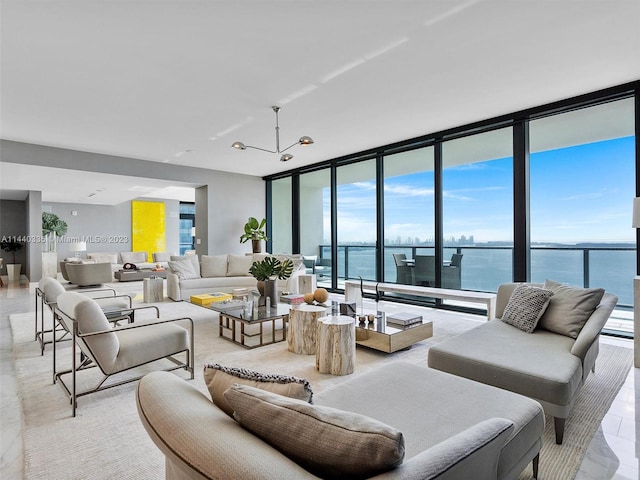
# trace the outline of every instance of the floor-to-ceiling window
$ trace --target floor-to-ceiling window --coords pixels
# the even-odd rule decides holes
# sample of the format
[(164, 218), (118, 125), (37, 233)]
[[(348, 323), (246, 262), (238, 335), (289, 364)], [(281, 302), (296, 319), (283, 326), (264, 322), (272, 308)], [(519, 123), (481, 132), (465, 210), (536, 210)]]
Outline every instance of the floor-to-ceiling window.
[(417, 253), (433, 255), (433, 249), (435, 244), (434, 217), (434, 150), (432, 146), (384, 156), (384, 241), (383, 245), (384, 259), (384, 281), (406, 284), (415, 284), (415, 257)]
[(274, 253), (292, 252), (292, 181), (291, 177), (286, 177), (272, 182), (271, 187), (271, 216), (270, 220), (271, 228), (270, 234), (271, 250)]
[(573, 285), (604, 288), (619, 297), (619, 306), (629, 306), (633, 304), (631, 279), (635, 276), (635, 231), (631, 227), (631, 200), (635, 195), (635, 177), (634, 100), (629, 98), (530, 121), (530, 165), (531, 281), (542, 282), (547, 278)]
[(300, 192), (300, 252), (304, 257), (308, 273), (315, 273), (317, 278), (317, 285), (331, 288), (331, 177), (329, 168), (317, 171), (301, 174), (299, 178)]
[(195, 203), (180, 202), (179, 209), (179, 254), (183, 256), (186, 251), (190, 251), (195, 249)]
[(512, 129), (509, 127), (468, 136), (443, 143), (442, 197), (443, 201), (443, 242), (442, 287), (447, 288), (487, 291), (496, 291), (498, 286), (512, 280), (513, 250), (513, 186)]
[(377, 187), (375, 158), (364, 161), (337, 167), (337, 227), (338, 249), (338, 275), (339, 281), (361, 277), (366, 280), (376, 280), (377, 207), (376, 194)]
[[(332, 256), (337, 282), (332, 285), (325, 279), (325, 285), (341, 289), (345, 277), (494, 292), (501, 283), (517, 280), (543, 281), (547, 278), (576, 285), (600, 286), (617, 295), (622, 311), (632, 305), (632, 277), (636, 275), (637, 241), (630, 222), (632, 198), (639, 195), (637, 155), (640, 147), (634, 134), (640, 109), (635, 108), (640, 82), (633, 83), (426, 135), (319, 163), (308, 173), (308, 167), (266, 178), (274, 183), (281, 178), (299, 175), (299, 198), (294, 198), (293, 211), (299, 211), (299, 232), (292, 232), (295, 240), (299, 234), (301, 253), (326, 259)], [(435, 272), (416, 276), (415, 257), (429, 257)]]

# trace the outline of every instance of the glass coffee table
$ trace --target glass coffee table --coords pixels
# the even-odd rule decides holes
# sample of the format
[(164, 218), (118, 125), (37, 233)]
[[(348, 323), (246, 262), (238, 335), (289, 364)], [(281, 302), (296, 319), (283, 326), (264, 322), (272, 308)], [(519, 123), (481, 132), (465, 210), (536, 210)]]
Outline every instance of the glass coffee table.
[(422, 323), (412, 324), (404, 327), (396, 324), (393, 324), (374, 316), (373, 322), (360, 322), (356, 317), (356, 344), (368, 347), (377, 350), (390, 353), (409, 348), (414, 344), (433, 336), (433, 322), (423, 317)]
[[(206, 308), (219, 312), (219, 337), (237, 344), (247, 349), (251, 349), (279, 342), (286, 341), (286, 333), (289, 315), (289, 306), (281, 304), (274, 306), (267, 310), (264, 306), (253, 309), (249, 315), (243, 306), (243, 302), (235, 302), (214, 302)], [(270, 324), (271, 329), (266, 329), (265, 324)]]

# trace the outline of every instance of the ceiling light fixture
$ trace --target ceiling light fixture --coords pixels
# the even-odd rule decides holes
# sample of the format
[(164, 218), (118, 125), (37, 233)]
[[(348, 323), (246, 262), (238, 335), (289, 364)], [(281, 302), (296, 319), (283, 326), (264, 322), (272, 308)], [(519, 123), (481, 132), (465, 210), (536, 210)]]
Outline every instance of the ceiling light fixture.
[(280, 110), (280, 106), (271, 106), (276, 116), (276, 124), (275, 128), (276, 136), (276, 146), (275, 150), (270, 150), (263, 148), (247, 145), (241, 142), (237, 141), (232, 144), (231, 147), (240, 150), (245, 150), (249, 148), (264, 151), (269, 153), (284, 154), (281, 156), (280, 161), (285, 162), (292, 159), (294, 155), (282, 153), (297, 145), (310, 145), (314, 143), (314, 140), (308, 136), (302, 136), (298, 141), (287, 147), (281, 150), (280, 145), (278, 115)]

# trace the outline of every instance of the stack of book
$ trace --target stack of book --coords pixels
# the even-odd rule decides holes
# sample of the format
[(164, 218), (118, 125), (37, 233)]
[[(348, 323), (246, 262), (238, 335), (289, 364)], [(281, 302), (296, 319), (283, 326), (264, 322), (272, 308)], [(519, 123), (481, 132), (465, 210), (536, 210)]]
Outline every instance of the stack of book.
[(281, 295), (280, 297), (280, 301), (281, 303), (290, 304), (300, 304), (304, 303), (304, 295), (298, 294), (289, 294), (285, 295)]
[(222, 302), (228, 300), (232, 300), (232, 295), (227, 293), (221, 292), (214, 292), (216, 293), (207, 294), (191, 295), (190, 299), (191, 303), (193, 303), (204, 306), (207, 306), (215, 302)]
[(390, 313), (386, 315), (386, 321), (396, 325), (405, 326), (423, 322), (422, 321), (422, 316), (420, 315), (408, 312), (399, 312), (395, 313)]

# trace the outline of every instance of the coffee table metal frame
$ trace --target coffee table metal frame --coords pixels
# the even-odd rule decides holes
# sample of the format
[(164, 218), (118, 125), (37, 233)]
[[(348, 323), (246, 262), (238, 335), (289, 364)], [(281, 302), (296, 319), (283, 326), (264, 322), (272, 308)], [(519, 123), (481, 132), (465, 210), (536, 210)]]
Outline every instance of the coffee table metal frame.
[[(216, 305), (214, 302), (209, 308), (219, 312), (219, 337), (237, 344), (247, 349), (251, 349), (284, 341), (286, 341), (286, 334), (289, 315), (289, 307), (282, 305), (271, 307), (268, 312), (265, 307), (254, 308), (253, 314), (247, 318), (242, 309), (236, 309), (224, 311), (216, 309)], [(263, 328), (265, 322), (271, 322), (271, 340), (267, 342), (266, 333)], [(258, 333), (248, 333), (245, 328), (251, 325), (258, 325)], [(258, 337), (258, 344), (248, 344), (247, 340)], [(282, 328), (276, 329), (276, 320), (282, 320)], [(231, 335), (224, 335), (228, 331)]]
[(424, 340), (433, 336), (433, 324), (431, 320), (423, 318), (422, 322), (404, 327), (387, 322), (379, 318), (375, 318), (373, 323), (365, 322), (359, 322), (357, 317), (355, 322), (356, 332), (356, 344), (364, 346), (387, 353), (391, 353), (408, 348), (420, 341)]

